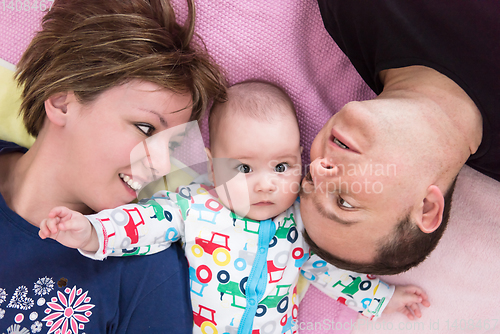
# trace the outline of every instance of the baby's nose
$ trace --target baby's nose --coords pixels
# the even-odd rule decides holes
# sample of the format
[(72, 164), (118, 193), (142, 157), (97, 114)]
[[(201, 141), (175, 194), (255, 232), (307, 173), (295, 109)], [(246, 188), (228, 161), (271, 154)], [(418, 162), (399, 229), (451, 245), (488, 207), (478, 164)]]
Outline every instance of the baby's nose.
[(273, 177), (267, 176), (262, 176), (256, 184), (256, 191), (261, 192), (273, 192), (277, 190), (276, 182), (275, 181)]

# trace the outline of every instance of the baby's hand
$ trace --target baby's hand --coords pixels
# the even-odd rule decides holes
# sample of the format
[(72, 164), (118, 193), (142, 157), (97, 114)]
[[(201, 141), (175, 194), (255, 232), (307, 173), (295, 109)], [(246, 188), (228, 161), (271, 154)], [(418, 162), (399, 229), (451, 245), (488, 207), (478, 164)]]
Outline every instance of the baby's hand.
[(80, 213), (69, 209), (65, 207), (55, 207), (50, 212), (48, 217), (41, 222), (40, 227), (39, 236), (43, 239), (48, 237), (53, 239), (70, 248), (79, 248), (88, 251), (97, 251), (98, 247), (98, 240), (96, 232), (87, 218)]
[(419, 307), (419, 303), (426, 307), (430, 306), (426, 293), (421, 289), (415, 286), (411, 285), (405, 286), (396, 286), (394, 294), (388, 304), (383, 313), (389, 313), (400, 312), (407, 316), (410, 320), (414, 320), (415, 316), (420, 319), (421, 315), (421, 312)]

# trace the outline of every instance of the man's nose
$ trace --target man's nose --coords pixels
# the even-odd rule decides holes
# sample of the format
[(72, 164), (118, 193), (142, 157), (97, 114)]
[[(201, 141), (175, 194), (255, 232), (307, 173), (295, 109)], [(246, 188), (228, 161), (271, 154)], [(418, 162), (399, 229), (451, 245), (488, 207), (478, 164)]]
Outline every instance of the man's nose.
[(316, 188), (328, 187), (328, 185), (334, 182), (340, 174), (339, 166), (331, 162), (326, 158), (318, 158), (311, 163), (310, 167), (310, 171), (313, 182)]
[(326, 177), (327, 178), (334, 176), (337, 176), (339, 173), (339, 167), (338, 165), (333, 163), (326, 158), (318, 158), (311, 163), (311, 173), (313, 177), (322, 178)]

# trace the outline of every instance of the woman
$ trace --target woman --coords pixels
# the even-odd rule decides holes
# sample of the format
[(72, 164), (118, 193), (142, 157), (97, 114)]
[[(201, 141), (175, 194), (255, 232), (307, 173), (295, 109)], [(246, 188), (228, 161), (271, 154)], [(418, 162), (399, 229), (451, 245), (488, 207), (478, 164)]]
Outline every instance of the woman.
[(160, 131), (198, 118), (211, 99), (225, 99), (225, 83), (221, 74), (204, 53), (192, 45), (194, 9), (190, 1), (190, 15), (184, 27), (178, 25), (170, 4), (160, 0), (91, 0), (55, 1), (50, 12), (44, 17), (42, 29), (33, 40), (18, 65), (17, 79), (24, 86), (22, 112), (27, 130), (38, 139), (29, 150), (7, 142), (0, 142), (0, 243), (4, 248), (0, 269), (0, 330), (12, 333), (53, 333), (173, 333), (192, 332), (192, 315), (189, 297), (187, 265), (181, 251), (176, 247), (152, 256), (132, 258), (126, 261), (115, 259), (99, 262), (86, 259), (79, 254), (52, 241), (39, 239), (37, 226), (53, 206), (62, 205), (87, 213), (126, 204), (135, 197), (135, 189), (123, 180), (131, 174), (130, 153), (133, 147)]

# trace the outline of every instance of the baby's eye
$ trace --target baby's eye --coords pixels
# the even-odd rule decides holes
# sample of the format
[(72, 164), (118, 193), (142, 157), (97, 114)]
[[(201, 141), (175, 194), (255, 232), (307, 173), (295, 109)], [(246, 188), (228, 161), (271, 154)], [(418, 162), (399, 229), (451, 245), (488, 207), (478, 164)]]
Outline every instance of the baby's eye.
[(242, 173), (250, 173), (252, 171), (251, 167), (245, 164), (241, 164), (237, 166), (237, 170)]
[(145, 123), (138, 123), (134, 125), (141, 131), (141, 132), (147, 136), (151, 136), (154, 131), (155, 131), (155, 127), (152, 126), (152, 125)]
[(341, 207), (349, 209), (353, 208), (355, 208), (351, 205), (341, 197), (339, 195), (338, 200), (339, 206), (341, 206)]
[(276, 165), (274, 169), (275, 172), (282, 173), (286, 171), (288, 169), (289, 165), (288, 163), (280, 163)]

